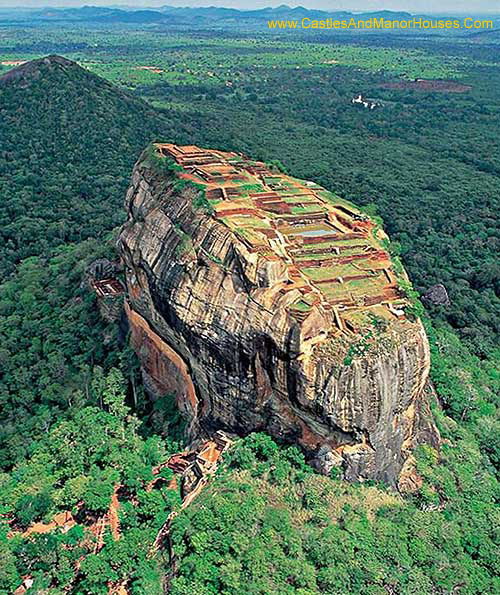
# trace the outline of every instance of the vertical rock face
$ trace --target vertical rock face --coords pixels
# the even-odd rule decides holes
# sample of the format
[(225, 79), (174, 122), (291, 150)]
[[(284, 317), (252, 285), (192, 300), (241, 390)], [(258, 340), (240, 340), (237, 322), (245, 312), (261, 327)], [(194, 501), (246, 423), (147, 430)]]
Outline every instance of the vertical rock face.
[(142, 365), (146, 385), (153, 396), (175, 391), (179, 406), (189, 419), (191, 436), (222, 429), (242, 435), (261, 430), (286, 441), (302, 444), (318, 469), (327, 470), (340, 465), (347, 479), (379, 479), (395, 483), (406, 461), (407, 476), (412, 448), (421, 441), (436, 444), (439, 437), (431, 419), (424, 391), (429, 369), (429, 346), (421, 323), (404, 315), (405, 301), (398, 290), (394, 268), (382, 245), (383, 233), (353, 206), (315, 185), (273, 172), (264, 165), (235, 154), (170, 145), (159, 145), (144, 153), (135, 167), (126, 202), (129, 217), (120, 234), (119, 245), (127, 276), (127, 308), (133, 343)]

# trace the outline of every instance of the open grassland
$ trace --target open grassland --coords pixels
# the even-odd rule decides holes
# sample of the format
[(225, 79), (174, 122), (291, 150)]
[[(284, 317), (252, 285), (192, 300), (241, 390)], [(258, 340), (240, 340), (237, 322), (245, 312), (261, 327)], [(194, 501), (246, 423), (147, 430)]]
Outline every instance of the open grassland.
[(10, 27), (1, 31), (0, 62), (0, 72), (12, 66), (1, 63), (17, 60), (29, 60), (46, 55), (45, 48), (59, 48), (61, 53), (97, 74), (117, 84), (131, 88), (160, 83), (185, 86), (207, 85), (214, 88), (222, 84), (231, 87), (239, 82), (264, 79), (270, 69), (298, 70), (315, 68), (329, 70), (344, 66), (358, 68), (369, 72), (385, 74), (410, 80), (417, 78), (460, 78), (462, 71), (470, 65), (470, 59), (450, 56), (437, 56), (420, 49), (372, 48), (338, 43), (322, 44), (294, 40), (283, 41), (267, 36), (242, 39), (170, 33), (129, 29), (83, 30), (79, 28), (44, 28), (30, 30), (30, 47), (24, 43), (26, 31)]

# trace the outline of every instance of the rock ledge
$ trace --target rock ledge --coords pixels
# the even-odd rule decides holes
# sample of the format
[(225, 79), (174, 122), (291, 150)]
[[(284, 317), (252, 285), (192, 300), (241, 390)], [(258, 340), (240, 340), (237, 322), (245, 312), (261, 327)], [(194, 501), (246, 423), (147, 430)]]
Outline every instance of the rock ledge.
[(298, 180), (238, 154), (159, 143), (145, 152), (135, 167), (126, 200), (128, 219), (120, 234), (119, 247), (126, 269), (128, 314), (134, 346), (141, 362), (146, 386), (153, 396), (175, 391), (178, 405), (190, 420), (189, 431), (193, 437), (220, 429), (242, 435), (261, 430), (287, 442), (298, 443), (309, 453), (316, 468), (328, 473), (336, 465), (349, 480), (377, 479), (395, 484), (406, 461), (406, 475), (413, 447), (424, 441), (436, 446), (439, 440), (424, 393), (430, 365), (428, 342), (421, 322), (404, 314), (408, 304), (398, 287), (398, 276), (385, 248), (386, 236), (380, 228), (354, 206), (313, 183)]

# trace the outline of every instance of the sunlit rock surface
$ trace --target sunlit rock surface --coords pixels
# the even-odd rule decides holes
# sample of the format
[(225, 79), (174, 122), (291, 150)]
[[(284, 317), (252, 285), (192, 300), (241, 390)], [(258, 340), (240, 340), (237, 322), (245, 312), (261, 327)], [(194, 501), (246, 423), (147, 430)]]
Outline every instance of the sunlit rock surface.
[(404, 465), (405, 477), (412, 475), (412, 449), (420, 442), (438, 443), (424, 392), (430, 366), (428, 342), (421, 322), (404, 314), (408, 305), (397, 286), (404, 271), (395, 271), (385, 247), (386, 234), (356, 208), (313, 183), (300, 181), (236, 154), (164, 144), (144, 153), (135, 168), (126, 201), (128, 219), (118, 240), (127, 278), (127, 309), (134, 346), (141, 362), (146, 385), (152, 396), (175, 392), (179, 406), (189, 419), (191, 437), (220, 429), (244, 435), (254, 431), (266, 431), (277, 438), (303, 446), (317, 469), (327, 472), (338, 466), (347, 479), (379, 479), (395, 484)]

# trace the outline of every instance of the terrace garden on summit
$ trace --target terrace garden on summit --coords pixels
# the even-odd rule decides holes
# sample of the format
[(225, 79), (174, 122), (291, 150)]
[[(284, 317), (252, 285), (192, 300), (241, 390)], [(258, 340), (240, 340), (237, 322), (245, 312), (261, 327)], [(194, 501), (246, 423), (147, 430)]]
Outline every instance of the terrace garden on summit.
[(388, 237), (370, 218), (351, 204), (313, 182), (300, 180), (285, 174), (262, 162), (251, 160), (240, 154), (200, 148), (194, 145), (182, 146), (165, 143), (155, 143), (157, 155), (174, 160), (177, 177), (194, 183), (201, 187), (216, 219), (228, 227), (247, 247), (249, 251), (269, 260), (282, 260), (287, 268), (287, 280), (278, 290), (283, 293), (298, 289), (300, 297), (289, 306), (289, 312), (300, 322), (305, 321), (314, 306), (324, 312), (332, 309), (336, 327), (335, 334), (356, 333), (370, 321), (404, 318), (404, 306), (409, 304), (398, 287), (398, 280), (388, 253), (384, 248)]

